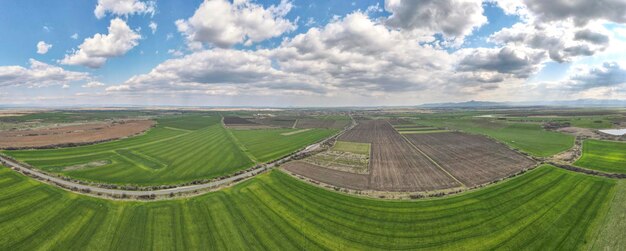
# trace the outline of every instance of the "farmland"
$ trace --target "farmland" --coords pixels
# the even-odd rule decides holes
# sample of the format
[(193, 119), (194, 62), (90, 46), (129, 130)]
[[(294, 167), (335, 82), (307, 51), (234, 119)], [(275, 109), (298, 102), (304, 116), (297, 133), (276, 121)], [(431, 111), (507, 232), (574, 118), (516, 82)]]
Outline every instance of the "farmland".
[(70, 145), (90, 143), (122, 138), (136, 135), (149, 129), (155, 123), (150, 120), (134, 120), (132, 121), (120, 121), (105, 123), (92, 123), (77, 125), (24, 130), (0, 131), (0, 148), (35, 148), (65, 145)]
[[(60, 249), (130, 250), (151, 249), (200, 249), (205, 246), (214, 249), (245, 249), (249, 247), (272, 250), (283, 249), (457, 249), (583, 249), (593, 245), (597, 249), (611, 248), (622, 249), (614, 241), (596, 240), (598, 231), (603, 231), (607, 215), (615, 206), (616, 182), (609, 179), (597, 178), (545, 166), (521, 176), (494, 186), (453, 197), (413, 202), (384, 201), (352, 197), (321, 189), (292, 178), (278, 171), (271, 172), (231, 188), (189, 199), (147, 203), (110, 201), (74, 195), (29, 179), (4, 168), (0, 168), (0, 230), (4, 233), (0, 238), (0, 250)], [(610, 231), (621, 230), (614, 227)]]
[(371, 143), (370, 178), (370, 187), (375, 190), (388, 191), (425, 191), (443, 189), (461, 186), (457, 181), (433, 163), (425, 156), (416, 151), (386, 120), (372, 120), (370, 121), (361, 121), (358, 126), (342, 135), (339, 139), (343, 141), (367, 143)]
[[(291, 172), (334, 186), (362, 190), (406, 192), (411, 191), (433, 191), (464, 187), (473, 187), (505, 178), (534, 166), (535, 162), (501, 144), (482, 136), (455, 132), (440, 131), (435, 128), (415, 125), (396, 125), (395, 131), (390, 123), (384, 120), (363, 121), (356, 127), (342, 135), (330, 150), (308, 158), (300, 162), (289, 163), (284, 167)], [(358, 168), (359, 165), (346, 165), (345, 154), (335, 154), (337, 150), (370, 155), (369, 168)], [(407, 130), (415, 130), (420, 129), (421, 133), (401, 134)], [(351, 160), (359, 160), (351, 156)]]
[[(7, 151), (7, 154), (38, 168), (52, 172), (61, 173), (70, 177), (103, 183), (147, 185), (173, 184), (186, 182), (199, 179), (215, 177), (228, 174), (251, 166), (252, 162), (231, 140), (219, 122), (221, 118), (214, 116), (186, 116), (159, 120), (158, 126), (144, 135), (123, 140), (88, 146), (58, 149), (42, 150)], [(72, 167), (104, 160), (110, 163), (101, 166), (79, 169)]]
[(535, 162), (497, 143), (482, 136), (459, 133), (426, 133), (406, 135), (413, 144), (436, 162), (443, 168), (467, 186), (475, 186), (506, 177), (533, 166)]
[[(58, 149), (38, 150), (4, 151), (5, 153), (19, 160), (46, 171), (66, 175), (73, 178), (102, 183), (125, 184), (144, 186), (168, 184), (177, 184), (227, 175), (253, 166), (255, 160), (264, 162), (276, 159), (333, 134), (337, 130), (319, 129), (312, 129), (308, 131), (287, 136), (280, 134), (298, 129), (235, 130), (234, 134), (246, 148), (241, 148), (226, 129), (220, 124), (220, 116), (201, 114), (159, 118), (156, 127), (143, 135), (122, 140), (87, 146)], [(247, 149), (257, 159), (253, 160), (246, 155)]]
[(617, 173), (626, 173), (626, 142), (617, 142), (593, 140), (586, 140), (583, 144), (583, 155), (579, 160), (575, 162), (575, 165), (582, 167), (606, 172)]
[[(331, 136), (339, 130), (327, 129), (315, 129), (304, 131), (300, 129), (251, 129), (249, 130), (231, 130), (232, 133), (248, 152), (260, 162), (265, 162), (282, 157), (299, 149), (316, 142), (322, 139)], [(300, 132), (293, 134), (288, 133), (300, 131)]]
[(573, 146), (574, 140), (573, 136), (551, 131), (543, 130), (540, 123), (532, 123), (510, 122), (502, 121), (491, 118), (479, 118), (471, 117), (435, 115), (433, 116), (421, 116), (415, 122), (436, 127), (453, 129), (475, 134), (480, 134), (488, 136), (498, 140), (512, 147), (536, 156), (543, 157), (547, 157), (566, 150)]

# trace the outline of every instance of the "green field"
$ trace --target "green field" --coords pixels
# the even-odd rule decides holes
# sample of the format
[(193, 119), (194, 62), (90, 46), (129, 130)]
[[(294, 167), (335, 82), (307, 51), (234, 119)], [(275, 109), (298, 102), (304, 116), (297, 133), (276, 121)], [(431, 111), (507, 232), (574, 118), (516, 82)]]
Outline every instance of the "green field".
[(370, 152), (370, 144), (368, 143), (347, 142), (345, 141), (337, 141), (334, 145), (331, 150), (336, 151), (345, 152), (349, 152), (357, 154), (361, 154), (369, 156)]
[(512, 147), (536, 156), (545, 157), (553, 155), (566, 150), (572, 147), (574, 143), (574, 136), (561, 133), (544, 130), (540, 124), (532, 123), (517, 123), (481, 118), (460, 118), (457, 116), (449, 116), (451, 117), (418, 119), (416, 122), (442, 128), (446, 128), (460, 130), (471, 133), (487, 135), (500, 141)]
[[(157, 249), (162, 250), (217, 249), (313, 250), (332, 249), (338, 250), (441, 249), (450, 250), (519, 249), (565, 250), (584, 249), (593, 244), (595, 249), (601, 250), (612, 244), (612, 250), (624, 250), (623, 243), (596, 241), (599, 231), (604, 230), (605, 217), (615, 206), (616, 191), (615, 180), (594, 177), (545, 166), (523, 175), (487, 188), (447, 198), (416, 201), (385, 201), (353, 197), (315, 187), (293, 178), (279, 171), (270, 172), (231, 188), (189, 199), (155, 202), (127, 202), (103, 200), (70, 193), (38, 182), (0, 166), (0, 242), (0, 250), (24, 250), (45, 249), (68, 250), (82, 249), (97, 250), (138, 250)], [(624, 226), (616, 226), (609, 231), (622, 231)]]
[[(242, 169), (250, 167), (253, 163), (232, 141), (220, 123), (221, 118), (216, 116), (211, 117), (203, 116), (185, 116), (158, 120), (158, 126), (144, 135), (122, 140), (88, 146), (61, 149), (41, 150), (7, 151), (6, 154), (46, 171), (60, 173), (75, 178), (105, 183), (147, 185), (154, 185), (184, 183), (189, 181), (226, 175)], [(73, 166), (106, 160), (110, 163), (102, 166), (74, 169)]]
[[(252, 129), (248, 130), (230, 130), (237, 140), (248, 153), (261, 162), (265, 162), (281, 158), (295, 151), (332, 135), (339, 131), (335, 129), (314, 129), (303, 131), (300, 129)], [(302, 131), (295, 134), (287, 135), (288, 133), (298, 131)]]
[[(43, 170), (63, 174), (74, 178), (104, 183), (129, 184), (143, 186), (169, 184), (177, 184), (227, 175), (253, 166), (255, 161), (265, 162), (276, 159), (333, 134), (337, 130), (314, 129), (286, 136), (280, 134), (299, 129), (261, 130), (237, 131), (233, 132), (241, 141), (235, 140), (229, 131), (222, 126), (218, 116), (194, 115), (159, 118), (157, 127), (142, 135), (122, 140), (87, 146), (60, 149), (40, 150), (4, 151), (4, 153)], [(100, 166), (93, 163), (105, 163)], [(253, 154), (253, 159), (246, 154)]]
[(626, 142), (617, 142), (594, 140), (586, 140), (583, 144), (583, 153), (581, 158), (575, 162), (575, 165), (586, 168), (615, 173), (626, 173)]

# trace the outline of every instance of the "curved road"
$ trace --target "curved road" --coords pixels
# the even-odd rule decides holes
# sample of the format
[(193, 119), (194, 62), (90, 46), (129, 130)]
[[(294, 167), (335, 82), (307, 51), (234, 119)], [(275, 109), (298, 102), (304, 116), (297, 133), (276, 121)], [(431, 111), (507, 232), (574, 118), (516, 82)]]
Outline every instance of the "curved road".
[[(146, 191), (127, 190), (104, 188), (96, 186), (82, 184), (71, 181), (65, 180), (59, 177), (49, 175), (36, 169), (27, 167), (19, 162), (0, 155), (0, 163), (13, 169), (32, 177), (36, 177), (42, 181), (62, 188), (68, 190), (77, 189), (83, 193), (99, 197), (119, 197), (124, 195), (128, 196), (132, 199), (141, 196), (166, 196), (172, 194), (182, 194), (215, 188), (228, 184), (235, 183), (262, 173), (276, 166), (290, 160), (295, 156), (317, 150), (322, 144), (350, 129), (355, 126), (354, 119), (351, 124), (338, 133), (317, 143), (308, 146), (302, 150), (297, 152), (259, 168), (247, 171), (243, 173), (219, 180), (213, 181), (207, 183), (184, 186), (166, 189), (162, 189)], [(88, 190), (91, 192), (83, 192)]]

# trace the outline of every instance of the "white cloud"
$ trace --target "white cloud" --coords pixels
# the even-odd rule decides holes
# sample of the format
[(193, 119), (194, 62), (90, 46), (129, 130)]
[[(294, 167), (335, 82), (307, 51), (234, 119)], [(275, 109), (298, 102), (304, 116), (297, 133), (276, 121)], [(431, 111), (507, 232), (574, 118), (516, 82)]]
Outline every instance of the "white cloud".
[(210, 1), (204, 1), (195, 12), (193, 16), (186, 20), (176, 20), (178, 31), (184, 34), (189, 42), (192, 49), (200, 49), (202, 43), (206, 43), (223, 48), (227, 48), (239, 43), (243, 43), (247, 45), (265, 40), (270, 38), (279, 36), (284, 33), (295, 30), (296, 24), (284, 18), (287, 13), (291, 10), (292, 6), (291, 2), (284, 0), (277, 6), (273, 5), (267, 8), (251, 2), (247, 0), (238, 0), (231, 3), (225, 0), (214, 0)]
[(11, 86), (16, 86), (39, 87), (53, 85), (62, 85), (72, 83), (70, 82), (82, 81), (90, 79), (89, 74), (80, 72), (67, 71), (60, 67), (54, 66), (32, 59), (29, 60), (30, 66), (28, 69), (21, 66), (0, 66), (0, 87)]
[(577, 26), (585, 26), (589, 21), (596, 20), (604, 20), (619, 23), (626, 23), (626, 1), (622, 0), (578, 0), (574, 1), (570, 0), (554, 0), (550, 1), (542, 0), (525, 0), (528, 9), (534, 13), (538, 19), (545, 21), (565, 20), (572, 19)]
[(83, 43), (79, 45), (79, 49), (74, 51), (70, 54), (67, 54), (59, 63), (70, 65), (81, 65), (93, 68), (99, 68), (106, 62), (108, 58), (120, 56), (125, 54), (134, 47), (138, 45), (138, 41), (142, 37), (130, 28), (124, 21), (118, 18), (111, 20), (110, 25), (108, 28), (108, 34), (96, 34), (90, 38), (86, 38)]
[(79, 34), (75, 33), (71, 36), (69, 37), (73, 39), (75, 40), (78, 39), (78, 35)]
[(502, 45), (512, 44), (520, 46), (526, 46), (531, 48), (540, 49), (547, 51), (551, 59), (557, 62), (562, 62), (571, 61), (572, 57), (585, 56), (590, 56), (606, 49), (609, 43), (606, 29), (600, 25), (596, 24), (591, 24), (585, 27), (581, 28), (576, 27), (571, 21), (557, 21), (544, 24), (526, 23), (518, 23), (509, 28), (505, 28), (497, 32), (490, 36), (489, 40)]
[[(520, 47), (505, 47), (503, 48), (485, 48), (463, 49), (455, 53), (461, 57), (457, 67), (458, 71), (489, 73), (488, 75), (481, 75), (480, 81), (493, 82), (500, 82), (494, 80), (503, 80), (505, 77), (496, 75), (497, 73), (510, 75), (507, 77), (512, 77), (525, 79), (539, 70), (542, 63), (546, 57), (543, 51)], [(483, 77), (488, 76), (488, 78)]]
[(70, 88), (70, 85), (68, 84), (64, 84), (60, 87), (62, 87), (62, 89), (66, 89)]
[(170, 49), (169, 48), (168, 53), (176, 57), (180, 57), (180, 56), (184, 55), (182, 51), (173, 49)]
[(107, 12), (117, 16), (126, 16), (136, 14), (149, 14), (154, 15), (156, 8), (156, 3), (153, 1), (126, 0), (99, 0), (94, 11), (94, 15), (99, 19), (103, 18)]
[(97, 81), (91, 81), (81, 86), (84, 88), (96, 88), (101, 87), (106, 85), (102, 83)]
[(156, 31), (158, 26), (157, 25), (155, 22), (151, 21), (149, 25), (150, 30), (151, 29), (153, 35)]
[(47, 44), (47, 43), (43, 41), (39, 41), (37, 44), (37, 53), (40, 54), (46, 54), (48, 51), (52, 46), (51, 44)]
[(455, 59), (444, 50), (434, 48), (428, 45), (421, 46), (419, 42), (432, 41), (432, 37), (420, 37), (413, 34), (389, 29), (380, 22), (371, 20), (363, 13), (358, 12), (336, 20), (321, 28), (312, 28), (306, 33), (284, 41), (278, 48), (267, 50), (245, 51), (217, 48), (196, 52), (179, 59), (170, 59), (161, 64), (148, 73), (132, 77), (122, 84), (108, 88), (109, 91), (122, 91), (157, 93), (189, 93), (208, 92), (215, 93), (226, 92), (230, 94), (241, 93), (253, 93), (260, 95), (295, 93), (303, 95), (338, 95), (337, 91), (363, 95), (377, 95), (387, 92), (402, 93), (400, 92), (423, 90), (431, 85), (446, 86)]
[(419, 30), (431, 33), (441, 33), (449, 37), (463, 37), (472, 33), (473, 30), (487, 23), (487, 17), (483, 15), (482, 0), (385, 0), (385, 9), (392, 13), (386, 23), (392, 27), (410, 30)]
[(574, 69), (566, 84), (575, 89), (580, 89), (585, 90), (600, 87), (611, 87), (615, 86), (626, 85), (626, 67), (621, 66), (618, 62), (606, 62), (599, 66), (594, 67), (584, 66), (580, 66)]

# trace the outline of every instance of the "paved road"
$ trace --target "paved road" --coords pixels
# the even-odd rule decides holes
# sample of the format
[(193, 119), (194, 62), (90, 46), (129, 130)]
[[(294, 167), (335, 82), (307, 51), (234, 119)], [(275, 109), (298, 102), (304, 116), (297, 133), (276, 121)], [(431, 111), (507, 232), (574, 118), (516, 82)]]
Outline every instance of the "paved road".
[(79, 190), (90, 190), (92, 195), (101, 194), (100, 197), (115, 196), (115, 197), (125, 195), (133, 197), (154, 195), (159, 196), (182, 193), (187, 193), (214, 188), (228, 184), (237, 182), (250, 177), (255, 176), (268, 170), (280, 164), (290, 160), (296, 155), (305, 153), (317, 150), (326, 141), (352, 128), (355, 125), (354, 120), (352, 125), (345, 128), (339, 133), (317, 143), (308, 146), (304, 149), (272, 163), (268, 164), (263, 167), (255, 169), (230, 177), (206, 183), (193, 185), (183, 186), (174, 188), (145, 191), (125, 190), (104, 188), (90, 185), (80, 184), (72, 181), (68, 181), (58, 177), (49, 175), (33, 168), (29, 168), (18, 162), (0, 155), (0, 162), (4, 165), (23, 172), (28, 172), (30, 176), (36, 177), (50, 184), (65, 188), (75, 188)]

